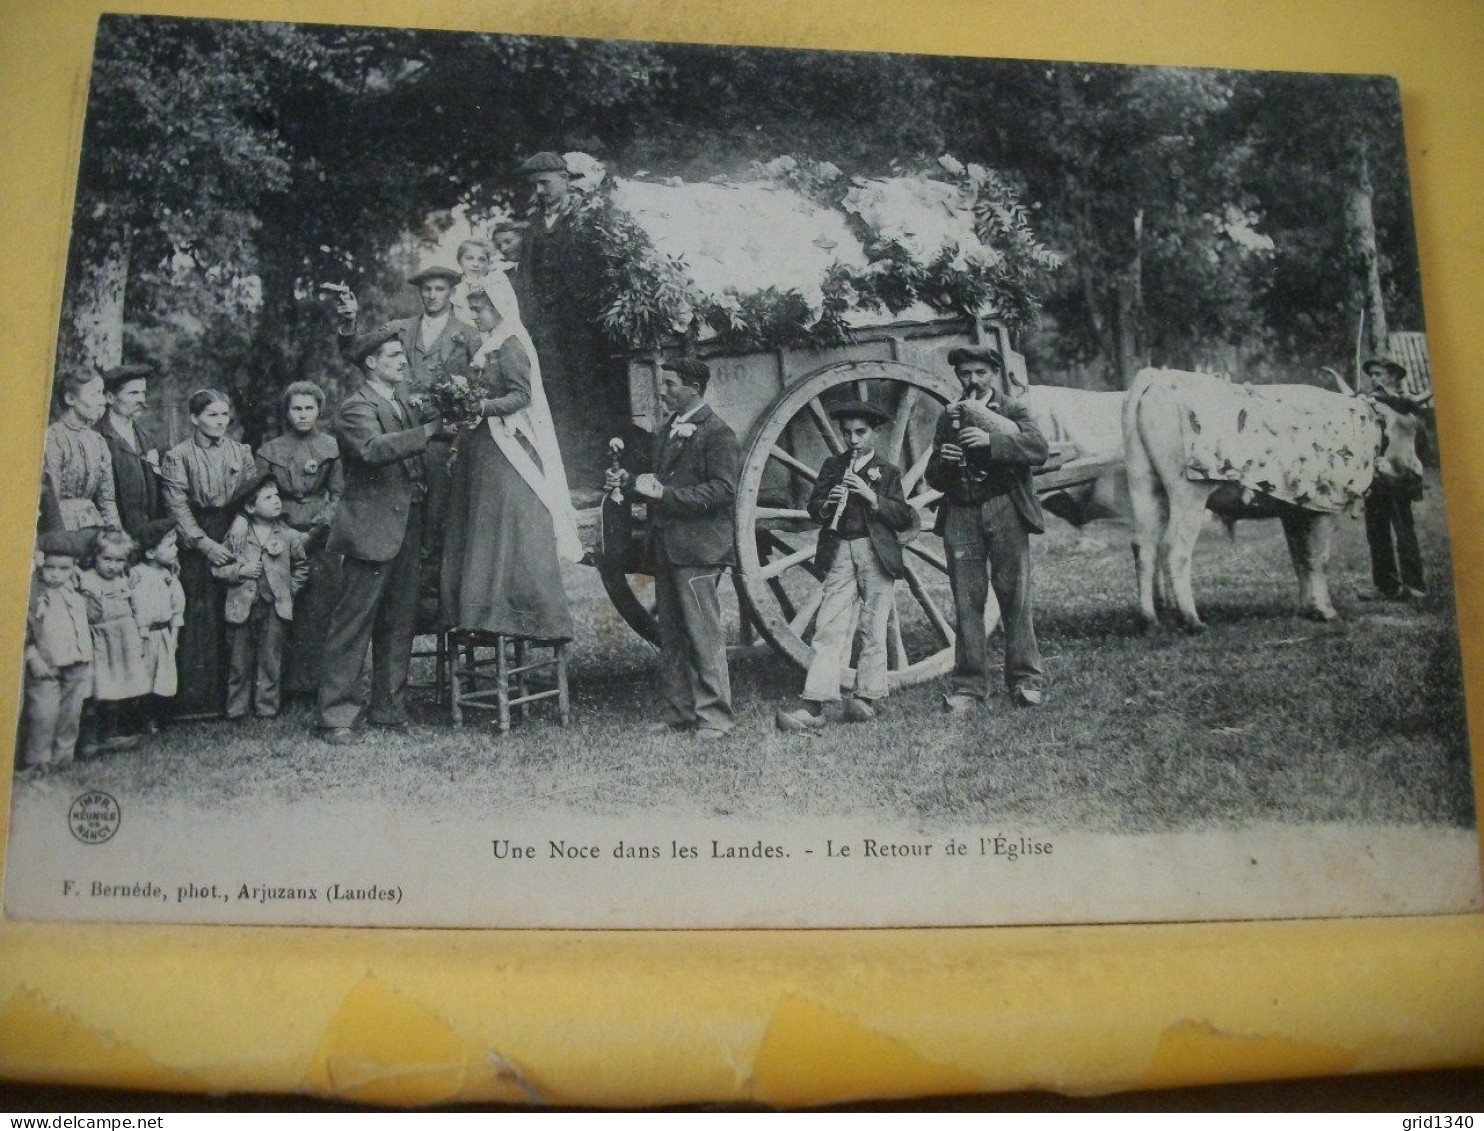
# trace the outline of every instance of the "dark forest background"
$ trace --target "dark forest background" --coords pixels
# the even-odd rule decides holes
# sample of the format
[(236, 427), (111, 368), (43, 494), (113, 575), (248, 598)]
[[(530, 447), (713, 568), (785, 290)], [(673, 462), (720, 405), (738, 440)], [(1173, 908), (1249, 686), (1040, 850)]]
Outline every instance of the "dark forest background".
[(164, 376), (152, 398), (165, 410), (192, 388), (215, 384), (235, 394), (248, 440), (273, 432), (277, 389), (298, 378), (344, 382), (319, 281), (347, 281), (376, 310), (406, 302), (396, 248), (411, 234), (435, 235), (453, 207), (524, 209), (516, 163), (537, 149), (588, 151), (617, 172), (709, 179), (785, 154), (833, 162), (850, 174), (879, 175), (948, 154), (994, 167), (1016, 182), (1041, 237), (1066, 258), (1047, 286), (1041, 323), (1022, 343), (1034, 380), (1119, 389), (1141, 364), (1224, 367), (1263, 376), (1353, 366), (1362, 310), (1366, 353), (1382, 348), (1387, 331), (1424, 329), (1397, 88), (1385, 78), (726, 48), (396, 30), (107, 16), (100, 20), (80, 167), (57, 367), (151, 361)]

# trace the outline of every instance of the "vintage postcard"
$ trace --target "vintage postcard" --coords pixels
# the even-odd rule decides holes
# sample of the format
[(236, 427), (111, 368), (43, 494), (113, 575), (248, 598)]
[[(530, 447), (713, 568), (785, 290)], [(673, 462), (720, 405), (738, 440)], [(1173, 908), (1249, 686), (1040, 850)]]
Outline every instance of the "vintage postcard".
[(1387, 78), (810, 51), (107, 15), (98, 22), (41, 477), (24, 670), (3, 906), (12, 919), (255, 924), (630, 928), (931, 926), (1430, 914), (1480, 907), (1479, 851), (1432, 383), (1397, 87)]

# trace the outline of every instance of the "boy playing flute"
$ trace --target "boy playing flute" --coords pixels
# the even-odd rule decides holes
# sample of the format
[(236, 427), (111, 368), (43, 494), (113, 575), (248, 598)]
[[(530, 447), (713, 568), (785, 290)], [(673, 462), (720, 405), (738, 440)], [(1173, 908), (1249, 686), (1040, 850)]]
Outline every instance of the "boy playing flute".
[(778, 710), (775, 721), (780, 730), (793, 733), (816, 730), (825, 725), (824, 704), (840, 700), (842, 675), (850, 660), (852, 622), (860, 644), (851, 696), (841, 711), (846, 721), (868, 721), (876, 717), (888, 692), (887, 636), (896, 580), (904, 575), (899, 533), (916, 527), (916, 513), (904, 498), (899, 470), (874, 452), (877, 429), (890, 419), (886, 413), (864, 402), (856, 401), (836, 407), (829, 415), (837, 422), (847, 450), (824, 461), (807, 507), (811, 516), (823, 525), (814, 562), (823, 575), (823, 594), (813, 639), (814, 651), (798, 708)]

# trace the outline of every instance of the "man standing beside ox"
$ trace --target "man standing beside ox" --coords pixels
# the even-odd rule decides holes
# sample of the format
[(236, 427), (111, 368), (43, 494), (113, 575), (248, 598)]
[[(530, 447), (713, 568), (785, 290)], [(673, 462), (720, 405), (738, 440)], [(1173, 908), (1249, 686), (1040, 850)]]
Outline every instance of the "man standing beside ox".
[(956, 348), (947, 355), (963, 390), (963, 398), (948, 407), (938, 421), (925, 481), (945, 496), (938, 513), (936, 532), (943, 536), (957, 623), (952, 690), (944, 699), (949, 712), (960, 713), (974, 709), (988, 694), (987, 644), (984, 613), (991, 584), (1001, 609), (1006, 637), (1004, 680), (1016, 705), (1039, 706), (1044, 700), (1042, 664), (1032, 620), (1029, 534), (1044, 532), (1044, 517), (1031, 482), (1032, 469), (1047, 462), (1049, 444), (1032, 422), (1025, 406), (1003, 394), (1004, 359), (994, 347)]
[(657, 729), (692, 730), (700, 740), (719, 740), (734, 726), (725, 638), (717, 589), (720, 574), (734, 562), (733, 512), (741, 459), (737, 436), (705, 400), (711, 370), (699, 360), (682, 359), (662, 365), (661, 398), (670, 415), (656, 438), (653, 471), (640, 474), (629, 488), (627, 471), (609, 471), (606, 488), (622, 488), (648, 502), (661, 649), (664, 711)]
[(407, 398), (408, 360), (394, 325), (360, 336), (350, 350), (364, 372), (365, 382), (342, 403), (334, 426), (345, 470), (345, 487), (329, 534), (327, 551), (344, 555), (341, 591), (331, 614), (318, 699), (317, 725), (324, 740), (335, 745), (350, 744), (363, 706), (360, 689), (368, 645), (372, 653), (371, 697), (366, 716), (370, 724), (399, 730), (407, 727), (406, 690), (417, 616), (421, 543), (425, 520), (426, 472), (423, 457), (431, 440), (448, 435), (439, 422), (421, 423)]

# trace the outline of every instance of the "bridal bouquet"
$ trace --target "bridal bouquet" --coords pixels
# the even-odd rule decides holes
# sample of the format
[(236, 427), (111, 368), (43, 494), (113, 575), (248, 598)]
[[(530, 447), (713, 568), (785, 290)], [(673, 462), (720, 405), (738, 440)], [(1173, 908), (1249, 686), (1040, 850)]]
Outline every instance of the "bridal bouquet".
[(487, 391), (480, 382), (462, 375), (438, 372), (424, 391), (430, 407), (440, 418), (461, 429), (477, 426), (483, 420), (483, 404)]

